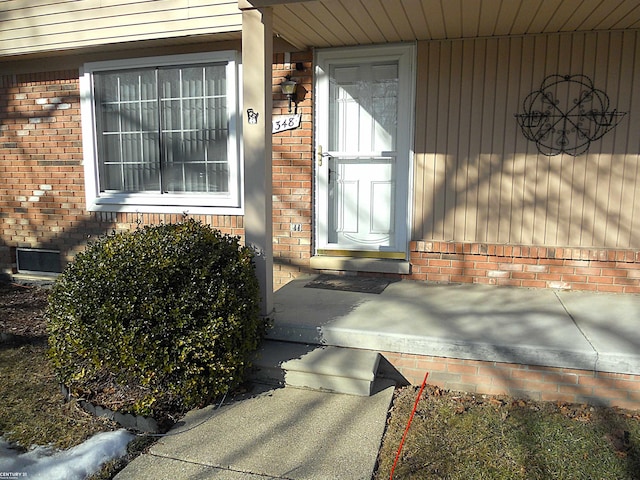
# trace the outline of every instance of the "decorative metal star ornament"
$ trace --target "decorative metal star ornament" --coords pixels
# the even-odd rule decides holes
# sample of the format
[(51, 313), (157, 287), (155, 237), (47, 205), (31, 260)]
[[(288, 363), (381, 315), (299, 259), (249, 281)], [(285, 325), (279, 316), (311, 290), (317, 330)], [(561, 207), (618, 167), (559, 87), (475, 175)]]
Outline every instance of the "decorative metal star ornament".
[(577, 156), (586, 152), (594, 141), (598, 140), (618, 125), (626, 113), (610, 109), (610, 100), (605, 92), (594, 87), (593, 81), (584, 75), (550, 75), (544, 79), (539, 89), (530, 93), (523, 102), (523, 112), (515, 115), (525, 138), (535, 143), (539, 152), (547, 156), (553, 156), (564, 153), (573, 156)]

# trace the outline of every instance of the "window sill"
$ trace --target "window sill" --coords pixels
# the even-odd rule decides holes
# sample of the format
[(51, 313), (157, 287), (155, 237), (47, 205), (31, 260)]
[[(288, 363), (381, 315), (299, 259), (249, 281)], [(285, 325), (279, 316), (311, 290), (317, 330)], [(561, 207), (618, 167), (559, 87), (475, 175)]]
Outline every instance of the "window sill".
[(159, 205), (137, 204), (94, 203), (87, 205), (87, 210), (93, 212), (126, 213), (142, 213), (165, 214), (209, 215), (233, 215), (240, 216), (244, 215), (244, 209), (240, 207), (195, 206), (193, 205)]

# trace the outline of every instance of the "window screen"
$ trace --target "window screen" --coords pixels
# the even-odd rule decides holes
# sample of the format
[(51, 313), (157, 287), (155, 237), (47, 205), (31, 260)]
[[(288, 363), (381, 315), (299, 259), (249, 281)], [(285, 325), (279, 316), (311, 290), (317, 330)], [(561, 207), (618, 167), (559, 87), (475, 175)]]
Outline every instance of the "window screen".
[(229, 191), (229, 166), (227, 152), (229, 132), (227, 104), (226, 62), (211, 65), (155, 68), (94, 73), (99, 184), (100, 192), (207, 193), (225, 193)]

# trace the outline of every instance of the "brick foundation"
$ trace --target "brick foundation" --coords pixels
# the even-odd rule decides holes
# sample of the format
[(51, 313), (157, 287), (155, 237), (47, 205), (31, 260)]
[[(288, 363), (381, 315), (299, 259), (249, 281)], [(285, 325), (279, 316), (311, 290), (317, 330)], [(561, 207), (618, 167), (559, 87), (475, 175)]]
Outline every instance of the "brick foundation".
[(640, 293), (640, 251), (636, 250), (593, 248), (541, 247), (510, 245), (496, 245), (479, 243), (412, 241), (410, 245), (411, 279), (448, 283), (472, 283), (524, 287), (565, 289), (620, 293)]
[(386, 352), (381, 354), (410, 384), (419, 385), (423, 381), (425, 373), (429, 372), (428, 383), (451, 390), (482, 394), (507, 395), (536, 400), (613, 406), (640, 411), (640, 375), (620, 374), (571, 369), (513, 364), (396, 353)]

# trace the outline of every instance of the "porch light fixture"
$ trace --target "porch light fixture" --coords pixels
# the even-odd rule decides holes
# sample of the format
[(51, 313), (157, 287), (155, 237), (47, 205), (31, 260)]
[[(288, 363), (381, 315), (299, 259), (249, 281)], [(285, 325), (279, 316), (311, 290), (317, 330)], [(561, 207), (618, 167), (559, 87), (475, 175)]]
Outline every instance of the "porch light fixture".
[(291, 79), (291, 75), (287, 75), (284, 81), (282, 81), (280, 85), (282, 93), (287, 96), (288, 100), (288, 112), (291, 113), (291, 106), (296, 92), (297, 82)]

